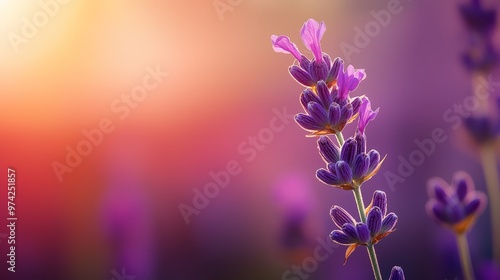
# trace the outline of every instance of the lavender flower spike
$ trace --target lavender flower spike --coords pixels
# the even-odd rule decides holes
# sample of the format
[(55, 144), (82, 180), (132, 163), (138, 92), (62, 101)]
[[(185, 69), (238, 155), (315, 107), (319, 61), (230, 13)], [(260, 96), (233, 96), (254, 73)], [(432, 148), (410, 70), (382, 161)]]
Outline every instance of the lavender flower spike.
[(303, 42), (307, 49), (313, 52), (314, 57), (317, 62), (323, 62), (323, 56), (320, 44), (320, 42), (326, 30), (324, 22), (319, 23), (313, 19), (309, 19), (303, 26), (300, 33)]
[(366, 127), (368, 123), (374, 119), (377, 115), (379, 111), (378, 107), (374, 112), (371, 108), (370, 100), (366, 97), (362, 97), (362, 102), (360, 106), (359, 115), (360, 115), (358, 125), (358, 129), (361, 134), (364, 134), (365, 127)]
[(346, 71), (344, 71), (344, 65), (342, 60), (340, 69), (343, 71), (339, 71), (337, 81), (339, 93), (339, 97), (342, 99), (348, 98), (348, 94), (353, 91), (357, 88), (360, 82), (366, 78), (366, 74), (364, 69), (356, 69), (351, 65), (348, 66)]
[(398, 266), (394, 266), (391, 271), (390, 277), (389, 280), (405, 280), (405, 278), (404, 273), (402, 268)]
[(299, 51), (296, 45), (290, 41), (289, 37), (285, 36), (280, 36), (272, 35), (271, 38), (273, 46), (274, 51), (283, 53), (292, 54), (299, 62), (301, 59), (302, 55)]
[(475, 191), (471, 176), (464, 172), (456, 172), (453, 177), (452, 186), (448, 185), (442, 178), (433, 178), (429, 180), (428, 184), (430, 199), (427, 204), (427, 213), (442, 225), (449, 228), (458, 234), (461, 234), (469, 230), (478, 216), (482, 213), (486, 205), (486, 197), (481, 191)]

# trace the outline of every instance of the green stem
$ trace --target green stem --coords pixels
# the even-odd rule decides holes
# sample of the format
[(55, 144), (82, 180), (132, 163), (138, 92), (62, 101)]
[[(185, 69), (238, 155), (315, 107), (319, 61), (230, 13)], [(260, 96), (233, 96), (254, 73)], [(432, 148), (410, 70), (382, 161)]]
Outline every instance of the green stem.
[(376, 254), (375, 249), (373, 244), (370, 244), (367, 248), (369, 255), (371, 264), (375, 279), (378, 280), (382, 280), (382, 277), (380, 271)]
[(344, 143), (344, 138), (342, 132), (337, 132), (335, 135), (340, 146), (342, 146)]
[(465, 280), (474, 280), (475, 278), (473, 272), (470, 256), (468, 244), (465, 232), (461, 234), (457, 234), (456, 236), (458, 249), (459, 251), (460, 259), (463, 273)]
[[(353, 191), (357, 207), (361, 221), (366, 224), (366, 220), (367, 220), (365, 212), (365, 208), (363, 200), (361, 191), (360, 186), (356, 185), (355, 184)], [(376, 254), (375, 249), (373, 244), (368, 244), (367, 249), (369, 256), (371, 264), (375, 279), (378, 280), (382, 280), (382, 277), (380, 271)]]
[(495, 150), (492, 144), (485, 144), (481, 149), (481, 159), (488, 192), (489, 203), (490, 209), (490, 214), (492, 230), (493, 256), (496, 262), (500, 264), (500, 193), (496, 158), (495, 157)]
[(366, 219), (365, 208), (363, 200), (361, 191), (360, 186), (355, 186), (353, 190), (359, 215), (361, 220), (361, 222), (366, 223)]

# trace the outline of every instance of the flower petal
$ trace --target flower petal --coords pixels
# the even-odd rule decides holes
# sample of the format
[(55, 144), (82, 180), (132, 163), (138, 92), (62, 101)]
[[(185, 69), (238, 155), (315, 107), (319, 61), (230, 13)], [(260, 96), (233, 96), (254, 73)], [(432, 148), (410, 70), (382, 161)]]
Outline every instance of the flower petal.
[(323, 22), (319, 23), (313, 19), (309, 19), (303, 26), (300, 33), (303, 42), (307, 49), (313, 52), (314, 58), (315, 56), (316, 61), (321, 62), (323, 61), (323, 57), (321, 49), (320, 42), (326, 30), (326, 28)]
[(338, 176), (341, 183), (350, 183), (352, 180), (352, 172), (347, 162), (343, 161), (338, 161), (335, 165), (336, 172)]
[(319, 123), (313, 118), (311, 116), (307, 115), (300, 113), (302, 114), (297, 114), (295, 117), (295, 121), (303, 128), (307, 130), (319, 130), (323, 128), (323, 125)]
[(350, 138), (346, 140), (342, 146), (341, 150), (340, 159), (346, 162), (351, 166), (357, 154), (357, 145), (356, 141), (352, 138)]
[(404, 273), (402, 268), (398, 266), (394, 266), (391, 271), (390, 277), (389, 280), (405, 280), (405, 278)]
[(341, 228), (346, 224), (350, 224), (355, 225), (356, 221), (354, 219), (346, 210), (339, 206), (333, 206), (330, 210), (330, 214), (333, 221), (337, 227)]
[(320, 137), (317, 142), (320, 154), (326, 163), (334, 163), (338, 161), (340, 157), (340, 153), (339, 149), (332, 141), (329, 137), (325, 136), (320, 136)]
[(391, 212), (383, 219), (382, 224), (380, 231), (382, 233), (392, 231), (396, 224), (398, 219), (397, 215), (395, 213)]
[(298, 49), (296, 45), (290, 41), (289, 37), (285, 36), (280, 36), (272, 35), (271, 38), (273, 46), (274, 51), (277, 52), (292, 54), (296, 59), (300, 61), (302, 56)]
[(369, 100), (366, 96), (362, 101), (359, 111), (359, 116), (358, 129), (361, 134), (364, 134), (365, 127), (366, 127), (368, 123), (374, 119), (377, 115), (379, 111), (379, 109), (378, 109), (374, 111), (371, 109), (371, 105)]
[(315, 85), (315, 83), (310, 74), (298, 66), (294, 65), (290, 67), (289, 68), (289, 72), (294, 79), (299, 83), (307, 87), (310, 87)]
[(330, 239), (334, 242), (343, 245), (348, 245), (353, 243), (357, 241), (349, 237), (344, 233), (340, 230), (335, 230), (330, 233)]
[(368, 214), (367, 219), (367, 225), (371, 235), (371, 237), (374, 237), (379, 234), (380, 231), (382, 227), (382, 212), (380, 208), (376, 206), (372, 208)]
[(357, 223), (356, 225), (356, 229), (359, 242), (362, 244), (367, 244), (369, 241), (371, 236), (370, 231), (367, 225), (363, 223)]
[(342, 183), (338, 177), (334, 174), (331, 173), (324, 169), (318, 169), (316, 172), (316, 177), (322, 182), (328, 185), (337, 185)]

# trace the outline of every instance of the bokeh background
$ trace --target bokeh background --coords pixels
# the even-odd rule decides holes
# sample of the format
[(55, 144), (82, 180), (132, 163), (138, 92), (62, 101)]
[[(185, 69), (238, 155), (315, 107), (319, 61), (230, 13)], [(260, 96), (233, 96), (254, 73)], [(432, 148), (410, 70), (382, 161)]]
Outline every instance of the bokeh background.
[[(396, 232), (379, 243), (377, 250), (382, 272), (387, 279), (392, 265), (402, 265), (408, 279), (462, 279), (453, 235), (433, 222), (425, 213), (427, 178), (438, 175), (449, 181), (456, 170), (469, 171), (480, 190), (486, 190), (476, 150), (442, 115), (471, 94), (471, 78), (459, 59), (467, 46), (469, 36), (458, 12), (459, 1), (400, 1), (401, 10), (358, 52), (347, 57), (340, 47), (342, 43), (355, 45), (356, 27), (363, 28), (374, 19), (370, 12), (386, 9), (389, 1), (276, 1), (262, 0), (124, 1), (120, 0), (92, 1), (74, 0), (57, 2), (46, 22), (32, 36), (13, 48), (9, 34), (22, 34), (25, 17), (31, 22), (43, 9), (37, 1), (0, 0), (0, 155), (1, 181), (6, 182), (7, 166), (17, 170), (16, 274), (6, 271), (7, 242), (0, 236), (0, 279), (130, 279), (146, 280), (153, 279), (306, 279), (295, 274), (284, 278), (285, 272), (304, 262), (335, 227), (328, 214), (331, 205), (338, 204), (355, 214), (356, 209), (351, 193), (327, 187), (315, 179), (315, 170), (323, 166), (314, 141), (292, 121), (285, 122), (281, 131), (273, 133), (251, 156), (240, 151), (269, 126), (276, 110), (296, 114), (302, 110), (297, 99), (302, 89), (287, 73), (293, 57), (272, 52), (270, 35), (288, 35), (308, 57), (300, 41), (299, 30), (308, 18), (324, 21), (328, 29), (321, 43), (324, 51), (366, 70), (367, 78), (354, 94), (368, 94), (374, 107), (381, 107), (378, 117), (367, 129), (368, 146), (388, 156), (379, 174), (363, 186), (366, 204), (375, 188), (388, 192), (389, 210), (400, 216)], [(308, 279), (372, 279), (371, 269), (364, 247), (357, 250), (343, 266), (345, 247), (337, 247), (308, 275)], [(415, 139), (429, 138), (434, 128), (442, 128), (448, 137), (406, 180), (391, 187), (383, 174), (397, 171), (400, 156), (405, 158), (416, 149)], [(242, 170), (198, 213), (190, 216), (188, 225), (179, 210), (180, 204), (192, 205), (195, 192), (214, 180), (209, 173), (220, 173), (234, 160)], [(53, 166), (54, 162), (65, 164), (68, 146), (73, 149), (86, 138), (82, 131), (97, 129), (104, 118), (109, 118), (116, 129), (103, 135), (102, 141), (59, 181)], [(143, 82), (149, 66), (170, 73), (122, 119), (111, 105)], [(491, 266), (489, 214), (486, 210), (468, 237), (477, 274)], [(7, 208), (0, 210), (0, 223), (6, 223)], [(7, 189), (1, 187), (0, 200), (6, 202)], [(487, 7), (500, 7), (497, 1), (486, 1)], [(0, 225), (0, 234), (6, 234), (6, 227)], [(498, 70), (492, 80), (500, 81)], [(345, 135), (354, 132), (352, 124)], [(214, 5), (223, 5), (218, 13)], [(494, 40), (499, 45), (498, 31)]]

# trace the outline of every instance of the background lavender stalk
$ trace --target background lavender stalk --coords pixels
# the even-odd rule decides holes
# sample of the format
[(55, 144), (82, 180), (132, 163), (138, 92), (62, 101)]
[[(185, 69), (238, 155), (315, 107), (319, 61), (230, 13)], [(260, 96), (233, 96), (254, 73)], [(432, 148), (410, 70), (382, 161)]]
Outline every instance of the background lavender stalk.
[[(479, 90), (489, 90), (486, 76), (495, 66), (498, 60), (498, 56), (495, 50), (492, 38), (496, 23), (496, 10), (484, 8), (479, 0), (472, 0), (471, 2), (460, 7), (460, 11), (465, 24), (469, 31), (470, 39), (468, 49), (463, 56), (463, 61), (467, 69), (471, 72), (473, 89), (474, 93)], [(500, 263), (500, 191), (499, 176), (493, 141), (497, 135), (493, 134), (494, 138), (485, 139), (489, 141), (480, 141), (480, 156), (488, 192), (492, 232), (493, 256), (497, 263)], [(488, 106), (488, 100), (484, 100), (481, 105), (488, 111), (491, 110)]]
[(461, 265), (463, 271), (464, 277), (467, 280), (474, 280), (475, 278), (473, 272), (472, 264), (471, 262), (469, 248), (467, 238), (465, 233), (461, 233), (463, 234), (457, 234), (456, 236), (457, 244), (459, 252)]
[(466, 235), (466, 233), (470, 230), (476, 219), (482, 212), (486, 205), (486, 196), (481, 192), (475, 190), (471, 176), (464, 172), (458, 172), (454, 174), (451, 187), (443, 179), (435, 177), (429, 180), (428, 184), (428, 188), (430, 199), (426, 206), (428, 214), (436, 220), (441, 225), (452, 230), (456, 237), (461, 265), (465, 279), (470, 280), (475, 280)]
[(481, 146), (481, 159), (488, 192), (488, 196), (490, 208), (490, 215), (492, 231), (493, 255), (495, 262), (500, 263), (500, 193), (497, 166), (497, 162), (495, 156), (496, 152), (492, 143), (488, 143)]

